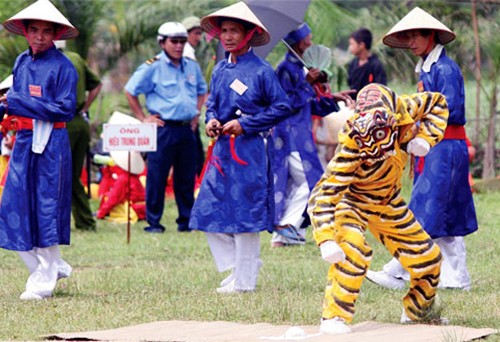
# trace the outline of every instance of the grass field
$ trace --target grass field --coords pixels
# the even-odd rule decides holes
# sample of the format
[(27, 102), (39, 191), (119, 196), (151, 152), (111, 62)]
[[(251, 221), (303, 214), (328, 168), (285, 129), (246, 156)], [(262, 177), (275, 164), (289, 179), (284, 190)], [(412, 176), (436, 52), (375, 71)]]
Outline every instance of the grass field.
[[(61, 247), (64, 258), (75, 268), (72, 277), (59, 282), (53, 298), (37, 302), (22, 302), (17, 297), (23, 291), (28, 272), (15, 252), (0, 250), (0, 340), (38, 340), (51, 333), (105, 329), (161, 320), (221, 320), (243, 322), (263, 322), (298, 325), (307, 324), (318, 325), (321, 314), (321, 304), (328, 265), (321, 260), (318, 248), (309, 240), (306, 246), (281, 249), (270, 249), (270, 233), (261, 233), (263, 263), (256, 293), (236, 295), (220, 295), (214, 292), (220, 280), (225, 276), (217, 273), (204, 236), (200, 233), (176, 233), (174, 221), (176, 209), (173, 202), (168, 200), (163, 223), (168, 227), (167, 232), (161, 235), (146, 234), (142, 230), (144, 222), (132, 226), (131, 244), (127, 246), (125, 225), (114, 225), (100, 220), (97, 233), (73, 231), (71, 247)], [(498, 230), (500, 193), (475, 194), (480, 230), (466, 238), (469, 268), (473, 281), (473, 289), (469, 292), (450, 290), (439, 290), (444, 314), (453, 324), (474, 327), (500, 328), (500, 271), (500, 234)], [(355, 322), (374, 320), (380, 322), (398, 322), (401, 314), (401, 301), (405, 291), (384, 290), (365, 280), (357, 306)], [(368, 239), (375, 252), (371, 268), (378, 270), (389, 258), (388, 254), (368, 233)], [(487, 341), (500, 341), (499, 336), (492, 336)]]

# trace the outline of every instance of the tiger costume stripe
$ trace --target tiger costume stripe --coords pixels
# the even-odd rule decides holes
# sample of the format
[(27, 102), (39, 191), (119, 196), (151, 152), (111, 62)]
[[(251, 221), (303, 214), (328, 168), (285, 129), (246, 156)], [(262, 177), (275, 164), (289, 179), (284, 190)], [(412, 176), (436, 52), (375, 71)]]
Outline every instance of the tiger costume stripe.
[(447, 122), (448, 110), (445, 97), (438, 93), (421, 93), (410, 96), (396, 96), (388, 87), (372, 84), (359, 91), (355, 111), (339, 135), (339, 145), (324, 174), (313, 190), (309, 202), (308, 213), (312, 221), (314, 239), (318, 245), (328, 240), (334, 240), (346, 254), (346, 260), (330, 265), (323, 307), (323, 319), (339, 317), (351, 323), (355, 311), (354, 304), (372, 257), (372, 250), (366, 242), (365, 232), (367, 228), (401, 263), (411, 275), (410, 288), (403, 300), (404, 311), (411, 320), (420, 320), (432, 306), (439, 278), (441, 258), (439, 247), (435, 244), (417, 221), (400, 194), (402, 185), (401, 181), (408, 156), (405, 149), (408, 142), (415, 137), (423, 138), (432, 147), (442, 139)]

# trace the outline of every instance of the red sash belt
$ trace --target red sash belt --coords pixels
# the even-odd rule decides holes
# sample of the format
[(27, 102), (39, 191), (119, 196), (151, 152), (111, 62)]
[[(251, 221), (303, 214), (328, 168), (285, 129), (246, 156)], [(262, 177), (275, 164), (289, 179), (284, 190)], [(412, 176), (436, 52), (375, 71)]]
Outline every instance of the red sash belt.
[(443, 139), (452, 140), (465, 140), (466, 138), (466, 134), (464, 126), (454, 125), (450, 125), (446, 128)]
[[(11, 115), (4, 119), (2, 123), (2, 127), (5, 131), (14, 130), (33, 130), (33, 119), (19, 116)], [(66, 122), (53, 122), (55, 129), (59, 129), (66, 128)]]
[[(466, 134), (464, 126), (456, 125), (449, 125), (446, 129), (444, 134), (443, 139), (448, 140), (466, 140)], [(420, 174), (422, 173), (424, 168), (425, 158), (423, 157), (419, 157), (415, 170), (416, 172)]]

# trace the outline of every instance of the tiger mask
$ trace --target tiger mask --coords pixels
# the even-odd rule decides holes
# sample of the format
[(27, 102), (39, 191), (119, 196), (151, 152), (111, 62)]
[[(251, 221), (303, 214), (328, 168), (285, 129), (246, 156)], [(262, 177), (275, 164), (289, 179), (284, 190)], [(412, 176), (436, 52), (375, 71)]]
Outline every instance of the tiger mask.
[(355, 144), (359, 152), (360, 157), (365, 160), (376, 161), (384, 160), (396, 154), (396, 147), (400, 140), (401, 126), (404, 126), (404, 133), (415, 124), (400, 102), (401, 101), (391, 89), (379, 84), (370, 84), (362, 89), (358, 94), (354, 113), (347, 122), (347, 135)]

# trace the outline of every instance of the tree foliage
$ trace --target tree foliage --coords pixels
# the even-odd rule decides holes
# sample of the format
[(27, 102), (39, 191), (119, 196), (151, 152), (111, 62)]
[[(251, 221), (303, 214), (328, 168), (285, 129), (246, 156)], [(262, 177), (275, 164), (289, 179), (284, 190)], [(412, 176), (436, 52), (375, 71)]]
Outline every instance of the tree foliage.
[[(156, 39), (156, 33), (159, 26), (166, 21), (179, 21), (188, 16), (195, 15), (201, 17), (218, 9), (236, 2), (236, 0), (144, 0), (140, 1), (126, 0), (51, 0), (79, 30), (80, 36), (69, 44), (69, 48), (88, 58), (101, 75), (116, 73), (123, 78), (115, 89), (121, 90), (121, 84), (140, 63), (158, 53), (159, 49)], [(390, 81), (411, 85), (416, 83), (414, 68), (416, 59), (409, 51), (387, 47), (380, 42), (383, 35), (411, 9), (418, 6), (429, 12), (454, 31), (457, 36), (455, 41), (447, 45), (448, 54), (459, 63), (466, 80), (473, 80), (476, 62), (471, 21), (471, 0), (404, 0), (400, 1), (378, 0), (312, 0), (304, 19), (312, 26), (314, 43), (346, 51), (350, 33), (360, 27), (366, 27), (373, 32), (374, 40), (372, 49), (384, 63)], [(477, 0), (477, 12), (483, 71), (487, 83), (482, 85), (482, 94), (491, 105), (487, 113), (477, 113), (481, 125), (480, 142), (488, 141), (495, 147), (497, 143), (490, 126), (499, 124), (493, 120), (498, 110), (497, 102), (500, 61), (499, 25), (500, 0)], [(27, 47), (25, 40), (0, 29), (0, 75), (3, 79), (10, 73), (16, 56)], [(200, 64), (208, 77), (213, 66), (217, 41), (202, 42), (196, 53)], [(5, 20), (33, 2), (33, 0), (3, 1), (0, 7), (0, 20)], [(345, 88), (345, 63), (352, 57), (344, 52), (344, 58), (335, 58), (333, 68), (335, 89)], [(286, 48), (279, 43), (266, 59), (275, 67), (285, 55)]]

